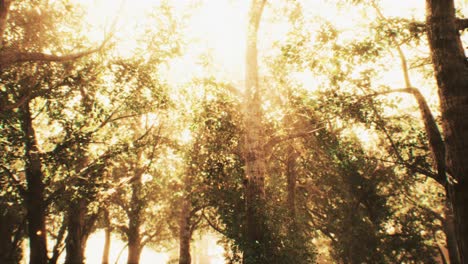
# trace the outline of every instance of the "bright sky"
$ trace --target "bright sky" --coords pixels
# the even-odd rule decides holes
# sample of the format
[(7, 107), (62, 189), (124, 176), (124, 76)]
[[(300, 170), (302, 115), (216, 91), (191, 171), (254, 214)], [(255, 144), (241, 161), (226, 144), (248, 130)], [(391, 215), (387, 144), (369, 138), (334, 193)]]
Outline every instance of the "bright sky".
[[(222, 247), (216, 244), (218, 238), (213, 234), (205, 234), (201, 236), (195, 234), (194, 237), (196, 241), (192, 243), (192, 264), (224, 264), (223, 252), (224, 252)], [(92, 235), (89, 239), (87, 245), (87, 249), (85, 255), (87, 263), (101, 263), (104, 241), (104, 231), (100, 230)], [(176, 256), (178, 253), (176, 248), (170, 252), (157, 252), (147, 247), (145, 247), (141, 254), (140, 264), (162, 264), (166, 263)], [(123, 264), (127, 263), (127, 257), (128, 253), (127, 248), (124, 248), (126, 244), (117, 237), (112, 235), (109, 263)]]
[[(104, 231), (100, 230), (92, 235), (87, 242), (87, 246), (85, 255), (87, 263), (101, 263), (105, 236)], [(127, 248), (124, 248), (126, 244), (116, 237), (112, 235), (110, 254), (109, 259), (110, 263), (124, 264), (127, 260), (128, 253)], [(156, 252), (148, 248), (144, 248), (141, 255), (141, 264), (162, 263), (168, 262), (170, 257), (168, 253)]]
[[(244, 72), (245, 35), (247, 16), (250, 0), (178, 0), (169, 2), (174, 5), (177, 13), (181, 14), (190, 10), (190, 17), (187, 22), (188, 26), (183, 34), (190, 44), (188, 46), (183, 57), (171, 62), (171, 82), (184, 83), (194, 76), (206, 75), (206, 70), (199, 63), (201, 56), (207, 57), (211, 62), (211, 67), (218, 77), (241, 80)], [(80, 4), (88, 7), (87, 22), (94, 26), (94, 30), (88, 34), (96, 40), (103, 39), (103, 28), (109, 28), (117, 15), (119, 17), (117, 27), (118, 48), (122, 54), (130, 56), (136, 44), (131, 37), (142, 32), (140, 25), (148, 22), (148, 15), (162, 0), (79, 0)], [(325, 0), (303, 1), (307, 16), (313, 16), (320, 15), (327, 19), (332, 20), (344, 28), (352, 26), (355, 22), (362, 18), (363, 14), (358, 12), (344, 14), (336, 9), (335, 1)], [(404, 1), (382, 0), (385, 14), (389, 16), (398, 16), (413, 15), (418, 10), (416, 17), (423, 19), (425, 0), (408, 0)], [(271, 47), (273, 40), (283, 39), (289, 27), (281, 19), (269, 28), (260, 28), (260, 35), (259, 48), (261, 52)], [(280, 6), (285, 1), (279, 0), (270, 0), (264, 14), (264, 20), (270, 22), (272, 17), (278, 21), (277, 15), (271, 13), (275, 6)], [(195, 3), (199, 3), (198, 7), (190, 9)]]

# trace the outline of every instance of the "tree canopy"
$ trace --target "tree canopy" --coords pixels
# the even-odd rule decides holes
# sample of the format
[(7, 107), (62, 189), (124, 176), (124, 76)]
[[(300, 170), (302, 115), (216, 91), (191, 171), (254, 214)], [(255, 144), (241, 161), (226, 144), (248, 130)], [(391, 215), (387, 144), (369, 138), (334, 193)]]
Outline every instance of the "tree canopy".
[[(468, 251), (467, 211), (468, 197), (468, 126), (467, 61), (464, 51), (468, 2), (459, 0), (396, 1), (384, 0), (360, 1), (282, 1), (248, 0), (148, 1), (0, 0), (0, 263), (67, 264), (99, 262), (155, 263), (144, 256), (145, 249), (164, 254), (165, 263), (216, 263), (201, 245), (208, 239), (218, 245), (224, 263), (466, 263)], [(87, 241), (104, 233), (100, 249), (87, 246)], [(96, 261), (89, 257), (92, 251), (103, 253)], [(124, 247), (114, 251), (113, 242), (122, 242)]]

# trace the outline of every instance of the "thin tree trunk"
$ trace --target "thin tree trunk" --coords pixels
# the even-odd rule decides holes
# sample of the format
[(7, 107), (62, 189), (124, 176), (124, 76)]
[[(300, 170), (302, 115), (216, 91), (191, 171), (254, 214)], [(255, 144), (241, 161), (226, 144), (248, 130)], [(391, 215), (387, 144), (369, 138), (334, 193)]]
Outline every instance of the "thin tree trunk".
[(190, 200), (186, 197), (183, 202), (182, 208), (180, 216), (179, 227), (179, 264), (190, 264), (191, 262), (190, 246), (191, 234), (191, 224), (190, 217), (191, 219), (190, 210), (191, 212)]
[(11, 238), (13, 237), (13, 228), (12, 221), (11, 223), (12, 218), (10, 214), (6, 213), (5, 215), (3, 214), (0, 215), (0, 235), (1, 233), (0, 240), (0, 263), (13, 263), (17, 262), (10, 258), (10, 253), (13, 246), (11, 242)]
[(21, 128), (24, 134), (25, 146), (25, 171), (27, 183), (27, 191), (25, 200), (27, 215), (28, 231), (30, 250), (30, 264), (46, 264), (48, 260), (47, 253), (46, 226), (45, 222), (46, 210), (46, 206), (44, 200), (44, 185), (43, 180), (44, 176), (42, 170), (42, 164), (39, 155), (39, 151), (36, 138), (35, 131), (33, 127), (29, 103), (27, 103), (22, 106), (21, 111), (22, 117)]
[(446, 208), (451, 205), (447, 204), (445, 211), (445, 217), (443, 222), (442, 223), (444, 232), (446, 236), (446, 240), (448, 252), (449, 254), (450, 264), (460, 264), (459, 254), (457, 244), (456, 236), (455, 232), (454, 219), (453, 213), (450, 208)]
[(62, 252), (63, 248), (63, 242), (66, 230), (67, 230), (66, 217), (63, 217), (65, 218), (61, 221), (61, 225), (59, 230), (57, 236), (54, 247), (52, 251), (52, 255), (50, 259), (49, 260), (49, 264), (56, 264)]
[(1, 212), (0, 219), (0, 263), (10, 264), (19, 263), (22, 256), (22, 249), (20, 246), (21, 238), (23, 231), (23, 225), (20, 218), (14, 215), (14, 213), (7, 209), (6, 212)]
[(266, 0), (253, 0), (249, 14), (249, 20), (247, 34), (246, 62), (245, 83), (246, 95), (245, 104), (246, 108), (245, 119), (245, 127), (246, 131), (245, 135), (244, 150), (246, 186), (246, 224), (245, 235), (247, 246), (244, 251), (244, 263), (256, 263), (261, 262), (265, 257), (266, 253), (264, 237), (266, 231), (264, 210), (265, 198), (264, 182), (267, 173), (266, 168), (266, 155), (263, 144), (264, 144), (263, 115), (261, 108), (261, 98), (258, 77), (257, 46), (257, 34), (261, 16)]
[(428, 29), (428, 36), (436, 78), (439, 90), (440, 104), (445, 142), (447, 171), (450, 179), (446, 186), (448, 197), (454, 212), (455, 231), (461, 263), (468, 263), (468, 227), (466, 223), (468, 219), (468, 105), (468, 67), (466, 58), (458, 29), (453, 0), (426, 0), (427, 11), (426, 18)]
[(105, 233), (105, 239), (103, 252), (102, 259), (102, 264), (109, 264), (109, 257), (111, 241), (111, 232), (112, 230), (110, 224), (110, 220), (109, 211), (106, 209), (104, 209), (104, 213)]
[(288, 209), (290, 214), (292, 227), (296, 228), (296, 180), (297, 176), (296, 165), (296, 161), (299, 155), (290, 145), (287, 150), (288, 156), (286, 163), (287, 183), (287, 201)]
[[(128, 239), (128, 257), (127, 264), (138, 264), (140, 260), (141, 246), (141, 236), (140, 232), (141, 224), (141, 214), (143, 203), (141, 195), (142, 195), (142, 187), (143, 187), (141, 182), (142, 178), (142, 173), (139, 169), (135, 169), (136, 176), (135, 180), (131, 184), (132, 191), (131, 204), (131, 208), (129, 218), (129, 227), (127, 235)], [(138, 155), (139, 157), (142, 155)]]

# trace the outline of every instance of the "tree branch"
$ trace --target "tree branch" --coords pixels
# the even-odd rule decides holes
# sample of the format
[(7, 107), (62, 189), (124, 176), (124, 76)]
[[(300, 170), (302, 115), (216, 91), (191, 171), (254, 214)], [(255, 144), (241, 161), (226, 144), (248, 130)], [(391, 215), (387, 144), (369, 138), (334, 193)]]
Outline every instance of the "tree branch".
[[(447, 183), (446, 175), (445, 152), (445, 146), (441, 134), (434, 117), (424, 97), (417, 88), (410, 87), (391, 90), (367, 95), (361, 98), (365, 98), (392, 93), (408, 93), (413, 95), (417, 101), (421, 116), (423, 120), (425, 131), (427, 135), (430, 149), (434, 162), (435, 167), (437, 174), (425, 172), (423, 174), (432, 178), (443, 186)], [(409, 164), (397, 153), (398, 159), (404, 163), (409, 168), (418, 172), (422, 172), (423, 170), (419, 168), (417, 169)], [(386, 137), (390, 140), (395, 151), (397, 151), (396, 146), (389, 135)], [(387, 134), (386, 129), (384, 132)]]
[[(396, 39), (392, 36), (392, 42), (394, 42), (400, 58), (405, 84), (407, 88), (394, 91), (396, 92), (403, 92), (412, 94), (417, 101), (427, 136), (429, 141), (429, 145), (437, 173), (436, 177), (431, 177), (444, 186), (447, 182), (446, 177), (445, 150), (445, 146), (441, 134), (430, 109), (425, 99), (418, 89), (412, 87), (410, 80), (408, 66), (406, 57), (401, 48), (401, 44), (397, 43)], [(468, 27), (468, 19), (457, 19), (457, 26), (460, 31)], [(370, 2), (381, 19), (387, 21), (387, 19), (380, 10), (374, 0)]]
[(458, 30), (462, 31), (463, 30), (467, 29), (468, 27), (468, 19), (466, 18), (457, 18), (456, 21), (456, 23)]
[(311, 224), (309, 223), (310, 226), (317, 229), (323, 234), (328, 237), (331, 241), (335, 243), (338, 242), (336, 238), (335, 238), (333, 234), (325, 225), (321, 224), (317, 224), (314, 218), (318, 216), (307, 206), (306, 207), (306, 211), (309, 216), (310, 221), (311, 219)]
[(64, 247), (63, 242), (65, 235), (67, 228), (65, 215), (62, 220), (62, 223), (57, 236), (56, 239), (56, 241), (52, 251), (52, 256), (49, 263), (57, 263), (57, 261), (63, 251)]
[(3, 165), (0, 165), (0, 167), (5, 173), (14, 183), (14, 184), (18, 189), (18, 190), (23, 197), (26, 193), (26, 189), (25, 188), (15, 176), (8, 168)]
[(46, 62), (63, 62), (70, 61), (81, 58), (99, 51), (104, 47), (105, 41), (102, 45), (97, 48), (75, 53), (64, 55), (60, 55), (48, 54), (40, 52), (32, 52), (10, 51), (0, 52), (0, 70), (13, 64), (25, 62), (39, 62), (37, 61)]
[(74, 53), (64, 55), (48, 54), (40, 52), (26, 52), (13, 50), (9, 50), (0, 52), (0, 69), (4, 68), (17, 63), (28, 62), (63, 62), (75, 60), (92, 54), (103, 50), (106, 45), (110, 40), (113, 34), (109, 34), (105, 39), (100, 46), (96, 48)]
[(207, 221), (208, 225), (214, 229), (214, 230), (218, 232), (224, 236), (227, 236), (226, 232), (223, 230), (218, 226), (210, 221), (208, 217), (206, 216), (204, 212), (202, 212), (202, 214), (203, 218)]
[(116, 228), (121, 232), (127, 235), (128, 235), (129, 231), (129, 228), (127, 226), (123, 225), (115, 225), (115, 229)]
[[(406, 87), (410, 87), (412, 86), (410, 80), (408, 66), (407, 60), (401, 47), (402, 46), (401, 44), (397, 42), (396, 38), (392, 35), (391, 40), (394, 44), (395, 43), (398, 54), (400, 58), (402, 69), (404, 75), (404, 79)], [(370, 2), (372, 6), (375, 9), (377, 14), (379, 18), (387, 22), (388, 20), (383, 14), (380, 9), (377, 5), (374, 0)]]
[(141, 246), (143, 247), (148, 243), (152, 241), (156, 236), (161, 235), (162, 230), (163, 226), (163, 225), (162, 221), (157, 227), (155, 231), (150, 234), (145, 234), (141, 237), (145, 237), (141, 240)]
[(198, 217), (193, 223), (190, 227), (189, 233), (190, 231), (190, 235), (191, 237), (193, 233), (198, 227), (203, 218), (203, 216), (201, 213)]
[(313, 133), (325, 128), (326, 127), (320, 127), (307, 131), (301, 131), (287, 135), (275, 136), (268, 141), (264, 146), (265, 150), (266, 153), (270, 153), (273, 147), (278, 144), (285, 141), (301, 137), (309, 136)]

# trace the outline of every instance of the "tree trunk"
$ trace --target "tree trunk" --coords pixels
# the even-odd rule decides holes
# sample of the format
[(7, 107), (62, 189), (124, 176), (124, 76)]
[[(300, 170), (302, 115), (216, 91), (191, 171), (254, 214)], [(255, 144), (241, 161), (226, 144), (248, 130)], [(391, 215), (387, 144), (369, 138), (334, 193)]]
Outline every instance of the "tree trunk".
[(7, 209), (3, 212), (0, 212), (0, 263), (10, 264), (19, 263), (22, 256), (22, 249), (20, 245), (23, 231), (23, 226), (21, 222), (21, 218), (13, 214), (15, 213)]
[(258, 76), (257, 47), (257, 34), (261, 16), (266, 0), (253, 0), (249, 14), (249, 18), (247, 34), (246, 62), (245, 83), (246, 95), (245, 104), (246, 108), (245, 119), (245, 127), (246, 131), (245, 135), (244, 150), (246, 186), (246, 223), (245, 236), (247, 245), (244, 251), (244, 263), (257, 263), (262, 262), (266, 254), (264, 236), (266, 231), (264, 210), (265, 198), (264, 181), (267, 173), (266, 168), (266, 155), (263, 144), (265, 143), (264, 138), (263, 123), (262, 125), (263, 116), (261, 108), (261, 100)]
[(68, 233), (66, 240), (66, 255), (65, 264), (84, 264), (84, 253), (87, 237), (84, 230), (85, 222), (86, 206), (84, 201), (79, 201), (71, 203), (68, 213), (67, 229)]
[(297, 176), (296, 165), (296, 161), (299, 156), (297, 152), (290, 145), (287, 150), (288, 156), (286, 163), (287, 183), (287, 204), (291, 219), (291, 226), (296, 230), (296, 180)]
[(138, 233), (134, 233), (129, 235), (128, 248), (128, 258), (127, 263), (130, 264), (139, 264), (140, 261), (141, 245), (140, 235)]
[(191, 262), (190, 246), (191, 234), (191, 224), (190, 217), (191, 219), (190, 210), (191, 212), (190, 200), (186, 197), (183, 202), (182, 209), (180, 216), (179, 227), (179, 264), (190, 264)]
[(450, 180), (446, 187), (449, 200), (452, 206), (454, 214), (455, 231), (461, 263), (468, 263), (468, 226), (466, 222), (468, 218), (468, 102), (468, 67), (458, 28), (453, 0), (426, 0), (427, 8), (426, 20), (428, 28), (428, 36), (436, 78), (439, 90), (440, 104), (446, 151), (446, 163), (448, 175)]
[(110, 224), (110, 220), (109, 211), (106, 209), (104, 209), (104, 213), (105, 233), (105, 239), (103, 252), (102, 259), (102, 264), (110, 264), (109, 259), (111, 240), (111, 232), (112, 230)]
[(448, 208), (449, 204), (447, 204), (445, 211), (445, 218), (443, 222), (442, 223), (444, 232), (446, 236), (446, 242), (449, 255), (450, 263), (451, 264), (460, 264), (459, 254), (458, 250), (456, 237), (454, 225), (454, 218), (452, 210)]
[(54, 247), (52, 250), (52, 255), (49, 260), (48, 264), (56, 264), (62, 252), (65, 233), (67, 229), (67, 223), (66, 225), (67, 217), (64, 217), (62, 221), (61, 220), (61, 225), (59, 231), (58, 231)]
[[(94, 224), (96, 217), (86, 217), (88, 207), (90, 198), (78, 192), (74, 194), (68, 210), (67, 228), (68, 234), (66, 240), (66, 257), (65, 264), (81, 264), (85, 262), (84, 252), (86, 247), (87, 240)], [(75, 154), (77, 158), (76, 162), (75, 172), (78, 176), (82, 170), (88, 165), (88, 159), (82, 148), (75, 149)], [(77, 179), (76, 187), (80, 190), (87, 187), (85, 179)]]
[(39, 155), (39, 151), (36, 138), (35, 131), (33, 127), (29, 103), (27, 103), (22, 106), (21, 111), (22, 117), (21, 128), (24, 134), (25, 152), (25, 171), (27, 183), (27, 191), (25, 200), (27, 215), (28, 231), (30, 250), (30, 264), (46, 264), (48, 260), (47, 253), (46, 226), (45, 222), (46, 210), (46, 206), (44, 200), (44, 185), (43, 180), (44, 176), (42, 170), (42, 164)]
[(135, 169), (136, 176), (135, 180), (131, 184), (132, 191), (131, 204), (131, 208), (129, 216), (129, 226), (127, 235), (128, 239), (128, 257), (127, 264), (138, 264), (140, 260), (140, 255), (142, 247), (141, 244), (141, 236), (140, 232), (141, 224), (141, 211), (143, 206), (142, 195), (142, 185), (141, 181), (143, 172), (140, 172), (139, 169)]

